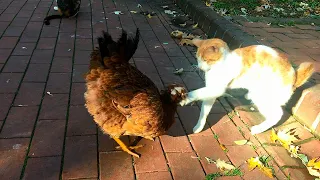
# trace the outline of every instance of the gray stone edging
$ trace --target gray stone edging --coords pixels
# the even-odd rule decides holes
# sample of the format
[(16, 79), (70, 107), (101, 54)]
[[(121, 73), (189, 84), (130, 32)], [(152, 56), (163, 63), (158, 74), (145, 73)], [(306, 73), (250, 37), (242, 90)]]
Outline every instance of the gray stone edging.
[(217, 37), (222, 39), (228, 43), (230, 49), (233, 49), (250, 45), (262, 44), (256, 40), (252, 35), (250, 35), (242, 30), (234, 23), (219, 15), (214, 11), (210, 8), (205, 5), (202, 0), (174, 0), (180, 9), (196, 22), (201, 29), (207, 34), (209, 38)]

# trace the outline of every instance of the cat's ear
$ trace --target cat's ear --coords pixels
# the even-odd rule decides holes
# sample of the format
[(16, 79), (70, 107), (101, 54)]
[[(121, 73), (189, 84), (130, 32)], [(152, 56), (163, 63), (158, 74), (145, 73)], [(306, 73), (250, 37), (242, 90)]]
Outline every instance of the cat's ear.
[(192, 40), (192, 42), (196, 47), (200, 47), (202, 45), (203, 41), (203, 40), (195, 38)]
[(219, 51), (218, 47), (214, 46), (211, 47), (214, 52), (216, 53), (220, 52)]

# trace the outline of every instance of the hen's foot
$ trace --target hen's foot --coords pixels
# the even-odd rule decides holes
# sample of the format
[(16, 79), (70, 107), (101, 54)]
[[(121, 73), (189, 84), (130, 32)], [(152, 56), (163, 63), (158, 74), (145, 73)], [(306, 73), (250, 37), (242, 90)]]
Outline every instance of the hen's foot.
[(113, 137), (114, 140), (118, 143), (122, 150), (133, 156), (134, 156), (138, 158), (140, 157), (140, 155), (131, 151), (132, 149), (131, 150), (118, 138)]
[[(137, 145), (135, 146), (129, 146), (128, 149), (133, 150), (134, 150), (144, 147), (144, 145)], [(121, 146), (117, 146), (114, 148), (118, 149), (121, 149)]]

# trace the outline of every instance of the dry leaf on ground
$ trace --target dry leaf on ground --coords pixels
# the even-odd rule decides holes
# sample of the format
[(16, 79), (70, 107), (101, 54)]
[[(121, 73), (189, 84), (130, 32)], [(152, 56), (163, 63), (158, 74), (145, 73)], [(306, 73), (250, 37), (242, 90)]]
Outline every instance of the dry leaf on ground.
[(272, 130), (270, 138), (272, 142), (280, 142), (281, 145), (289, 151), (290, 147), (290, 145), (293, 145), (293, 142), (299, 139), (298, 135), (294, 134), (296, 133), (296, 128), (292, 128), (292, 129), (287, 130), (289, 131), (281, 130), (277, 131), (273, 129)]
[(184, 27), (188, 24), (186, 22), (178, 25), (182, 26), (180, 27)]
[(313, 166), (315, 168), (320, 169), (320, 157), (316, 157), (318, 158), (314, 158), (309, 161), (307, 165), (309, 166)]
[(190, 33), (187, 33), (177, 30), (173, 31), (172, 31), (170, 35), (171, 35), (171, 37), (179, 39), (191, 39), (191, 40), (195, 38), (200, 38), (200, 36), (196, 36)]
[(206, 157), (204, 158), (207, 160), (208, 164), (217, 163), (215, 161), (210, 158)]
[(235, 169), (236, 168), (232, 165), (227, 163), (223, 160), (217, 159), (215, 163), (217, 167), (218, 168), (222, 171)]
[(195, 24), (191, 27), (196, 28), (198, 27), (198, 23)]
[(172, 14), (178, 13), (176, 11), (166, 10), (163, 12), (166, 14), (174, 15)]
[(194, 46), (193, 42), (191, 41), (193, 40), (187, 39), (181, 39), (180, 43), (178, 44), (181, 46), (187, 45), (190, 46)]
[(316, 157), (318, 158), (314, 158), (310, 160), (307, 164), (307, 168), (309, 172), (309, 174), (310, 174), (316, 177), (320, 178), (320, 157)]
[(290, 146), (289, 144), (289, 149), (288, 150), (290, 153), (291, 157), (299, 158), (298, 157), (299, 154), (298, 153), (300, 149), (300, 146), (296, 146), (292, 144)]
[(270, 178), (274, 178), (273, 177), (272, 169), (268, 167), (267, 167), (260, 161), (259, 157), (253, 157), (251, 158), (246, 161), (248, 164), (249, 171), (251, 171), (256, 168), (260, 168), (258, 169), (264, 173), (264, 174)]
[(219, 144), (222, 150), (224, 151), (228, 151), (228, 150), (225, 145), (221, 144)]
[(184, 32), (177, 30), (173, 31), (172, 30), (171, 35), (172, 37), (180, 39), (181, 37), (182, 39), (182, 35), (184, 34)]
[(179, 75), (183, 73), (184, 69), (183, 68), (179, 68), (181, 69), (178, 69), (172, 73)]
[(238, 140), (233, 142), (236, 144), (239, 145), (244, 145), (248, 143), (250, 141), (246, 140)]
[(183, 39), (191, 39), (191, 40), (195, 38), (196, 36), (192, 34), (188, 33), (190, 34), (183, 33), (182, 38)]
[(277, 135), (279, 139), (279, 140), (287, 142), (289, 144), (290, 144), (299, 139), (301, 138), (297, 137), (299, 136), (295, 134), (296, 132), (296, 128), (292, 128), (285, 132), (283, 129), (283, 131), (279, 130), (277, 133)]

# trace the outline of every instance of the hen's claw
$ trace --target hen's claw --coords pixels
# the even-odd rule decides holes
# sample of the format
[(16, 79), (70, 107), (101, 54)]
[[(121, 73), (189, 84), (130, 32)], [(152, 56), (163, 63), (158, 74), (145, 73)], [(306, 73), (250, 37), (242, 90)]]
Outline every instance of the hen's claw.
[[(146, 145), (137, 145), (135, 146), (129, 146), (128, 149), (133, 150), (135, 150), (143, 147)], [(118, 149), (121, 149), (121, 146), (117, 146), (114, 148)]]

